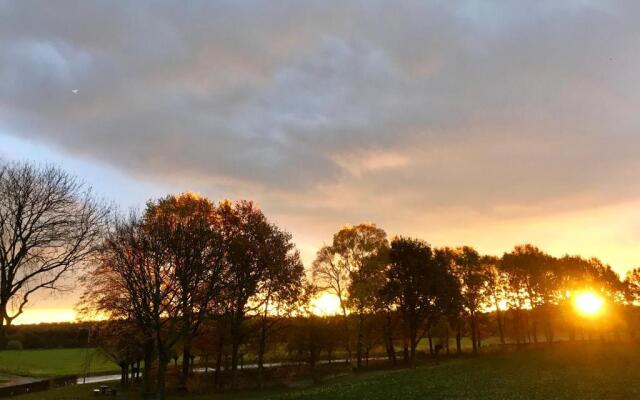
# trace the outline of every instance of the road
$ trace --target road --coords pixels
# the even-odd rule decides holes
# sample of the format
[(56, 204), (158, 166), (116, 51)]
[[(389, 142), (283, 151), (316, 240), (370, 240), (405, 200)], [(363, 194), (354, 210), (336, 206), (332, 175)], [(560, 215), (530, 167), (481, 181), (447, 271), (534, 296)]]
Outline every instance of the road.
[[(107, 382), (120, 380), (121, 376), (120, 374), (113, 374), (109, 375), (102, 375), (83, 378), (78, 378), (77, 384), (85, 384)], [(298, 364), (298, 362), (277, 362), (273, 363), (264, 363), (264, 368), (269, 368), (285, 366), (294, 366)], [(258, 364), (246, 364), (240, 369), (258, 369)], [(368, 359), (371, 361), (380, 360), (387, 360), (387, 357), (373, 357)], [(199, 373), (204, 373), (206, 368), (200, 367), (194, 369), (194, 372)], [(321, 360), (316, 363), (319, 364), (329, 364), (329, 360)], [(214, 372), (216, 368), (208, 368), (206, 372)], [(339, 363), (344, 362), (341, 360), (333, 360), (332, 363)]]

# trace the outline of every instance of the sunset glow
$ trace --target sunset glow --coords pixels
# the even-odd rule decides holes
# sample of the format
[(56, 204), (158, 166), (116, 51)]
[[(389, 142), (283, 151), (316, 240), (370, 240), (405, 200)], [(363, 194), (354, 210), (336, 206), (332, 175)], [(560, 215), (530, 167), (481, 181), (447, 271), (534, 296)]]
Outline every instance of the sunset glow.
[(50, 323), (71, 322), (76, 319), (76, 312), (71, 308), (33, 308), (27, 310), (15, 320), (14, 325), (22, 325), (44, 323)]

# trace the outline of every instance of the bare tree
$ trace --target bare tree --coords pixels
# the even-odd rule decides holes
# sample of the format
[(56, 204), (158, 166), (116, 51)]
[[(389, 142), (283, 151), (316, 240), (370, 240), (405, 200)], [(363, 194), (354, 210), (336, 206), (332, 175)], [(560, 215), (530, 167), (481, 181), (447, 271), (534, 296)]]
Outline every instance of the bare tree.
[(7, 329), (16, 318), (21, 315), (33, 294), (41, 290), (59, 290), (63, 288), (61, 283), (67, 274), (86, 263), (94, 254), (103, 231), (108, 209), (94, 200), (90, 189), (86, 188), (79, 180), (56, 167), (50, 166), (39, 167), (28, 163), (11, 163), (0, 166), (0, 347), (4, 346)]

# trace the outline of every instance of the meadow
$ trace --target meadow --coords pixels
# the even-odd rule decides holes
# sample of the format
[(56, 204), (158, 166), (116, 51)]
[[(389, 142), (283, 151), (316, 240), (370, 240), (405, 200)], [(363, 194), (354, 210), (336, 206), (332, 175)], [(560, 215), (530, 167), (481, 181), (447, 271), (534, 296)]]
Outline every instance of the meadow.
[(95, 349), (53, 349), (31, 350), (10, 350), (0, 351), (0, 373), (15, 375), (41, 377), (54, 377), (72, 375), (83, 375), (87, 369), (86, 364), (90, 361), (88, 372), (93, 375), (119, 371), (118, 366)]
[[(637, 376), (640, 369), (640, 351), (635, 345), (581, 344), (575, 345), (557, 344), (552, 347), (533, 350), (523, 350), (486, 354), (480, 357), (443, 358), (438, 362), (429, 361), (415, 368), (362, 372), (325, 380), (315, 385), (308, 381), (297, 382), (264, 391), (251, 391), (217, 394), (173, 394), (168, 398), (202, 400), (206, 399), (343, 400), (369, 399), (378, 400), (407, 399), (577, 399), (627, 399), (640, 397), (640, 381)], [(20, 400), (44, 399), (51, 400), (94, 398), (91, 392), (93, 385), (68, 387), (16, 397)], [(118, 398), (127, 399), (139, 398), (137, 392), (120, 393)]]

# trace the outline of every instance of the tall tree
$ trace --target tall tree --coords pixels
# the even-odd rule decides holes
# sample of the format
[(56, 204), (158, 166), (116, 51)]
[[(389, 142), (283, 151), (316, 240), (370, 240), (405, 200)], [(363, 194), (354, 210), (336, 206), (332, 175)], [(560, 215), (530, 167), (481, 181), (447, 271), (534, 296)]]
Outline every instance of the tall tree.
[(220, 301), (221, 292), (226, 283), (226, 270), (223, 260), (222, 237), (215, 205), (205, 197), (190, 192), (177, 196), (173, 195), (148, 203), (144, 218), (145, 229), (162, 239), (167, 259), (175, 276), (175, 294), (180, 316), (181, 342), (183, 346), (181, 384), (185, 385), (189, 374), (192, 357), (191, 344), (205, 318), (210, 315), (215, 304)]
[(386, 290), (394, 300), (402, 316), (405, 329), (405, 334), (409, 344), (409, 361), (413, 365), (415, 364), (417, 344), (426, 332), (424, 328), (429, 319), (438, 314), (443, 312), (449, 303), (452, 283), (450, 272), (446, 269), (445, 264), (434, 259), (433, 253), (430, 246), (426, 242), (416, 239), (398, 237), (391, 242), (391, 248), (389, 253), (390, 265), (387, 271)]
[(488, 270), (488, 305), (492, 306), (495, 310), (496, 316), (496, 320), (501, 344), (506, 344), (504, 322), (504, 311), (503, 307), (506, 306), (508, 287), (508, 278), (501, 267), (500, 261), (497, 257), (491, 256), (484, 256), (482, 262)]
[[(339, 299), (346, 325), (347, 321), (347, 311), (350, 307), (355, 311), (358, 319), (358, 328), (356, 342), (356, 349), (357, 367), (362, 367), (364, 322), (368, 310), (373, 306), (376, 294), (382, 282), (382, 272), (387, 263), (388, 242), (385, 231), (372, 224), (361, 224), (353, 226), (347, 226), (343, 228), (334, 235), (332, 245), (321, 249), (312, 268), (313, 275), (321, 289), (332, 291)], [(348, 348), (350, 354), (350, 338)]]
[(85, 264), (94, 254), (103, 231), (108, 209), (94, 200), (90, 189), (86, 188), (79, 180), (60, 169), (52, 166), (41, 167), (26, 163), (0, 164), (0, 348), (4, 347), (7, 328), (23, 311), (33, 294), (41, 290), (57, 290), (61, 288), (62, 279), (76, 268)]
[(347, 363), (351, 363), (351, 340), (349, 332), (348, 313), (348, 292), (351, 276), (346, 264), (340, 262), (332, 246), (324, 245), (318, 252), (312, 266), (312, 278), (319, 290), (328, 292), (337, 296), (342, 314), (343, 326), (345, 332), (346, 346), (346, 359)]
[(167, 254), (164, 238), (147, 229), (142, 218), (133, 214), (127, 220), (120, 219), (114, 222), (114, 227), (106, 239), (100, 255), (100, 262), (95, 269), (85, 276), (85, 292), (82, 299), (85, 306), (105, 315), (111, 319), (131, 320), (137, 326), (144, 341), (144, 353), (145, 371), (143, 375), (145, 393), (151, 393), (151, 378), (150, 373), (154, 360), (154, 354), (157, 358), (157, 398), (165, 399), (166, 373), (173, 349), (182, 335), (178, 324), (180, 311), (177, 297), (175, 272)]
[[(556, 273), (554, 259), (534, 246), (528, 244), (516, 246), (512, 252), (504, 254), (502, 260), (503, 270), (509, 275), (509, 279), (512, 286), (511, 290), (514, 296), (526, 295), (525, 305), (531, 308), (532, 319), (528, 335), (537, 343), (538, 339), (538, 325), (541, 315), (540, 311), (547, 307), (540, 307), (551, 303), (553, 299), (556, 279)], [(550, 324), (549, 319), (544, 322)], [(517, 309), (521, 309), (520, 304)]]
[(231, 364), (232, 386), (236, 386), (239, 350), (246, 336), (245, 323), (247, 313), (255, 311), (256, 307), (251, 300), (256, 298), (267, 285), (273, 271), (279, 268), (299, 271), (300, 262), (291, 240), (291, 235), (268, 222), (263, 213), (249, 201), (239, 201), (235, 203), (224, 201), (218, 207), (225, 258), (227, 264), (228, 278), (225, 287), (225, 309), (230, 328), (231, 350)]
[(264, 278), (259, 284), (257, 292), (251, 302), (258, 304), (257, 311), (259, 322), (257, 362), (258, 366), (258, 384), (262, 387), (264, 376), (264, 359), (270, 339), (279, 323), (285, 318), (294, 315), (302, 305), (308, 303), (308, 297), (312, 292), (311, 287), (307, 285), (304, 268), (297, 250), (289, 233), (275, 230), (270, 244), (272, 251), (271, 262), (267, 264)]
[(479, 253), (475, 249), (465, 246), (458, 249), (454, 252), (454, 259), (455, 261), (453, 271), (460, 284), (462, 304), (465, 311), (469, 318), (473, 353), (477, 353), (479, 336), (478, 333), (478, 314), (482, 309), (486, 302), (489, 294), (490, 272), (483, 261)]

